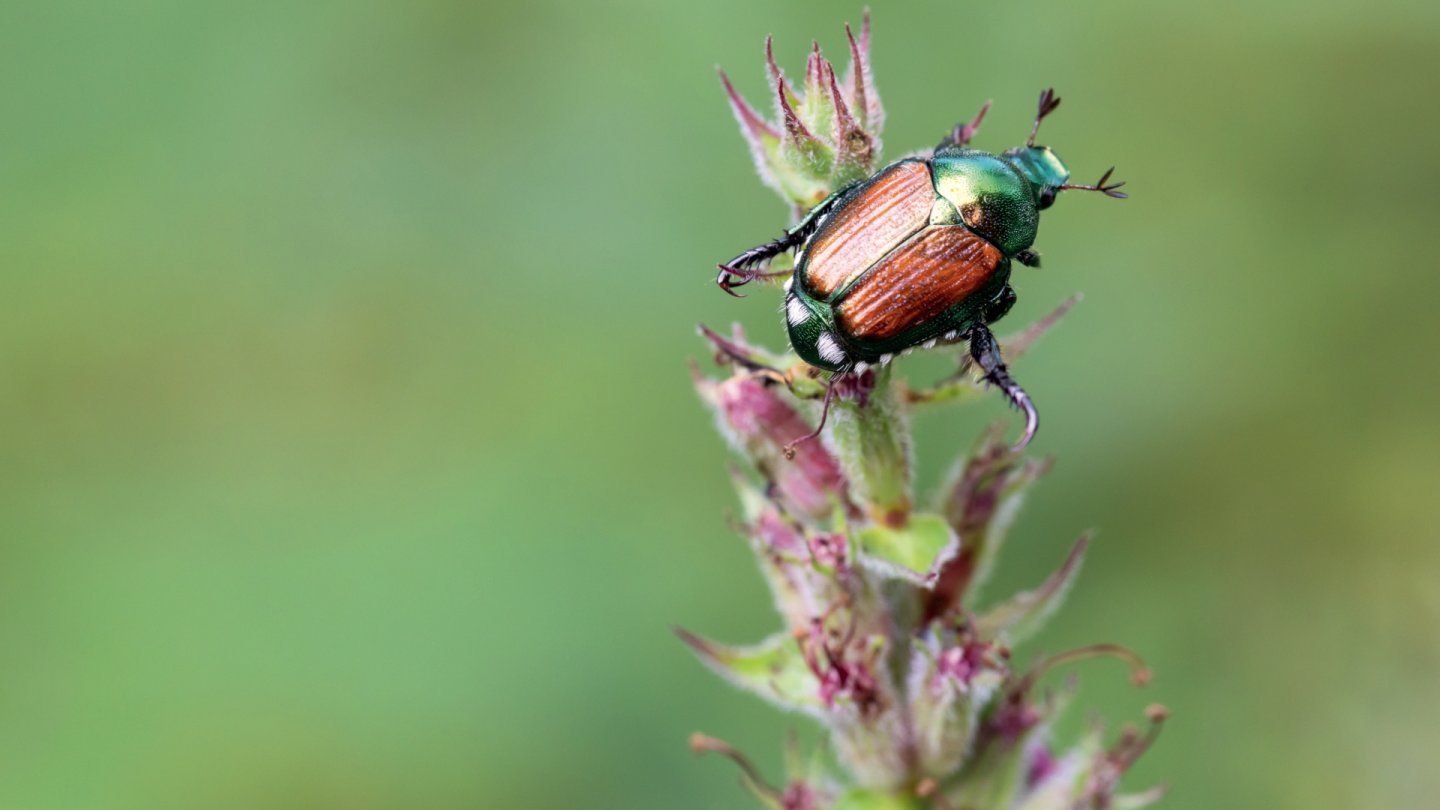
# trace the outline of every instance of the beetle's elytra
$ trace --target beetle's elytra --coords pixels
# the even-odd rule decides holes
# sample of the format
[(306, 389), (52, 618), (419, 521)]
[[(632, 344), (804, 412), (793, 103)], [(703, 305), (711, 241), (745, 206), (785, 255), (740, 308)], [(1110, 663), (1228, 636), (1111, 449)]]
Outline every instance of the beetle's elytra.
[(1041, 94), (1035, 124), (1025, 145), (996, 155), (967, 147), (989, 105), (968, 125), (956, 127), (928, 157), (909, 158), (888, 165), (866, 179), (835, 191), (781, 238), (749, 250), (722, 265), (717, 281), (725, 292), (768, 274), (759, 269), (775, 255), (798, 249), (794, 272), (785, 284), (785, 317), (791, 345), (804, 362), (832, 373), (826, 397), (827, 407), (837, 377), (886, 363), (911, 349), (964, 340), (988, 380), (1026, 415), (1026, 429), (1016, 449), (1023, 448), (1033, 436), (1039, 420), (1030, 398), (1009, 374), (989, 325), (1003, 317), (1017, 299), (1010, 282), (1012, 261), (1038, 267), (1038, 255), (1032, 250), (1041, 213), (1064, 190), (1091, 190), (1122, 199), (1121, 183), (1109, 183), (1110, 170), (1094, 186), (1067, 183), (1071, 172), (1049, 147), (1034, 144), (1041, 120), (1060, 104), (1052, 89)]

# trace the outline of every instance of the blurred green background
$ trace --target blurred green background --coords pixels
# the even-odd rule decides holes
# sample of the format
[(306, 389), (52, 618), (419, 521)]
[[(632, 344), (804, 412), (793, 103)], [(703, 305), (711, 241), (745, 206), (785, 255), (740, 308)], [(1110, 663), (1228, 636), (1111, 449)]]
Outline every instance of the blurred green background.
[[(836, 58), (861, 6), (830, 2), (195, 2), (0, 4), (0, 760), (0, 806), (8, 808), (747, 808), (728, 763), (692, 759), (684, 739), (698, 728), (740, 744), (774, 772), (787, 718), (714, 680), (669, 634), (675, 623), (733, 642), (757, 639), (777, 625), (744, 545), (727, 528), (726, 454), (686, 379), (695, 323), (742, 320), (758, 338), (782, 340), (774, 292), (735, 302), (713, 288), (713, 263), (779, 231), (786, 211), (756, 180), (712, 69), (722, 63), (749, 97), (763, 98), (761, 43), (773, 31), (783, 67), (795, 73), (813, 36)], [(1166, 808), (1430, 807), (1440, 787), (1440, 400), (1437, 245), (1440, 6), (1415, 2), (977, 3), (875, 2), (875, 57), (891, 157), (929, 144), (988, 97), (996, 101), (978, 144), (997, 149), (1023, 140), (1038, 89), (1054, 83), (1067, 101), (1045, 132), (1084, 181), (1115, 163), (1132, 199), (1067, 198), (1045, 217), (1043, 271), (1019, 270), (1015, 329), (1079, 290), (1088, 297), (1017, 370), (1046, 415), (1035, 447), (1060, 459), (1020, 519), (996, 587), (1037, 582), (1087, 526), (1101, 532), (1069, 607), (1025, 653), (1117, 640), (1146, 654), (1156, 679), (1135, 691), (1112, 663), (1085, 665), (1080, 705), (1119, 720), (1164, 701), (1175, 717), (1128, 784), (1170, 783)], [(993, 400), (919, 418), (920, 479), (927, 482), (1005, 408)], [(905, 367), (918, 378), (944, 371), (935, 357)]]

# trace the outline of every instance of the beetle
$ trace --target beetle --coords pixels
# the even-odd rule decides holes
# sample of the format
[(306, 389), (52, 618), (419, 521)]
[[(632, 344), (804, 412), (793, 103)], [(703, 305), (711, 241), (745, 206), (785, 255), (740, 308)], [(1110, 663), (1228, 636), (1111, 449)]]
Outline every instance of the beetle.
[[(1050, 88), (1041, 93), (1036, 116), (1026, 145), (995, 154), (968, 147), (990, 105), (986, 103), (970, 123), (956, 126), (929, 156), (904, 158), (834, 192), (779, 238), (746, 251), (719, 266), (718, 285), (728, 293), (754, 279), (786, 276), (784, 310), (789, 339), (794, 351), (809, 365), (830, 372), (821, 419), (822, 428), (837, 381), (848, 375), (859, 374), (914, 349), (964, 341), (983, 374), (1026, 418), (1025, 430), (1014, 450), (1024, 449), (1038, 429), (1038, 413), (1028, 394), (1010, 375), (989, 325), (1003, 317), (1017, 300), (1010, 278), (1012, 261), (1038, 268), (1039, 256), (1033, 249), (1041, 211), (1050, 207), (1062, 190), (1089, 190), (1124, 199), (1121, 182), (1109, 183), (1113, 167), (1094, 185), (1069, 184), (1070, 170), (1052, 149), (1035, 143), (1041, 121), (1058, 107), (1061, 99)], [(793, 272), (767, 272), (763, 268), (774, 256), (797, 250)]]

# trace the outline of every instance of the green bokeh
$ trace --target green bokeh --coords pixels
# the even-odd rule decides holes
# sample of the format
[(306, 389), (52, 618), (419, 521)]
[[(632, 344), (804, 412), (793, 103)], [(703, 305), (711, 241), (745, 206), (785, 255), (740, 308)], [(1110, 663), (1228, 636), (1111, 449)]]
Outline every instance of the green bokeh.
[[(757, 337), (782, 339), (773, 292), (734, 302), (711, 284), (713, 262), (778, 232), (784, 208), (757, 183), (712, 71), (721, 63), (752, 98), (763, 92), (759, 44), (772, 31), (783, 66), (795, 72), (812, 36), (837, 56), (857, 6), (823, 2), (200, 2), (0, 3), (0, 650), (0, 806), (20, 808), (738, 808), (748, 806), (725, 762), (693, 760), (683, 743), (694, 728), (734, 741), (772, 769), (789, 719), (717, 682), (669, 634), (673, 622), (731, 641), (756, 640), (776, 625), (745, 548), (727, 529), (726, 455), (685, 376), (696, 322), (744, 321)], [(926, 145), (989, 97), (996, 101), (978, 145), (1003, 148), (1023, 138), (1038, 89), (1054, 83), (1067, 101), (1044, 133), (1084, 181), (1115, 163), (1133, 199), (1068, 198), (1045, 216), (1043, 270), (1017, 269), (1019, 326), (1078, 289), (1088, 297), (1018, 370), (1046, 417), (1035, 447), (1060, 459), (1019, 522), (998, 586), (1038, 582), (1086, 526), (1101, 530), (1070, 606), (1026, 652), (1117, 640), (1146, 653), (1157, 677), (1137, 692), (1113, 665), (1086, 665), (1081, 704), (1118, 719), (1162, 700), (1175, 717), (1130, 784), (1168, 781), (1167, 808), (1421, 808), (1440, 792), (1440, 399), (1437, 249), (1440, 5), (1415, 2), (977, 3), (875, 3), (875, 54), (891, 156)], [(993, 402), (926, 415), (916, 425), (924, 482), (1005, 408)], [(938, 374), (936, 358), (918, 358), (906, 371)]]

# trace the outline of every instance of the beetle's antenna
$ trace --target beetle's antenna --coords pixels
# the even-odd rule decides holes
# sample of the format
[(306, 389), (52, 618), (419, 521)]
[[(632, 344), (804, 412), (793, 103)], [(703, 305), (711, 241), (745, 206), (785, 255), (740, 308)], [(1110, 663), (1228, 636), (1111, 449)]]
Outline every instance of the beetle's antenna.
[(1119, 199), (1127, 199), (1128, 194), (1116, 190), (1125, 185), (1124, 181), (1106, 184), (1114, 170), (1113, 166), (1105, 172), (1097, 183), (1093, 185), (1075, 184), (1066, 184), (1059, 186), (1057, 190), (1083, 190), (1098, 191), (1108, 196)]
[(1041, 121), (1059, 106), (1061, 99), (1055, 95), (1054, 88), (1048, 88), (1040, 94), (1036, 117), (1029, 137), (1026, 143), (1027, 147), (1034, 147), (1036, 138)]
[(786, 459), (793, 459), (795, 455), (795, 447), (807, 441), (812, 440), (820, 436), (828, 418), (828, 414), (833, 398), (837, 382), (844, 374), (834, 373), (830, 378), (826, 387), (819, 424), (813, 432), (787, 443), (782, 449)]

